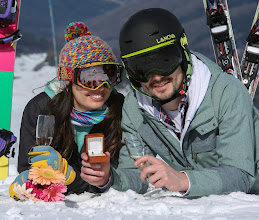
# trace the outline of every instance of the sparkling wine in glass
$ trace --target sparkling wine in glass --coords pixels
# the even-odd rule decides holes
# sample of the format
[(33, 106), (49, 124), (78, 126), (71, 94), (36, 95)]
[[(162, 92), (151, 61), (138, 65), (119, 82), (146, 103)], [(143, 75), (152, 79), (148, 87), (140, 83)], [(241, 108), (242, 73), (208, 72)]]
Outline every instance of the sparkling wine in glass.
[[(124, 140), (130, 157), (133, 162), (133, 163), (139, 158), (145, 155), (145, 151), (140, 139), (139, 140), (138, 134), (134, 135), (133, 134), (129, 134)], [(143, 168), (147, 166), (146, 162), (145, 162), (138, 164), (138, 169), (142, 170)]]
[(37, 120), (36, 133), (36, 141), (39, 146), (44, 145), (48, 146), (49, 145), (51, 144), (53, 137), (54, 133), (54, 129), (55, 119), (53, 115), (39, 115)]
[[(130, 134), (124, 139), (126, 147), (129, 153), (129, 155), (132, 161), (134, 162), (140, 157), (145, 155), (145, 150), (144, 145), (141, 138), (139, 134), (138, 133), (134, 135), (132, 134)], [(155, 188), (152, 184), (150, 184), (147, 176), (147, 181), (149, 184), (149, 187), (147, 193), (144, 194), (144, 196), (150, 196), (159, 192), (163, 189), (159, 188)], [(138, 169), (140, 170), (144, 170), (142, 169), (147, 166), (147, 162), (143, 162), (138, 165)]]

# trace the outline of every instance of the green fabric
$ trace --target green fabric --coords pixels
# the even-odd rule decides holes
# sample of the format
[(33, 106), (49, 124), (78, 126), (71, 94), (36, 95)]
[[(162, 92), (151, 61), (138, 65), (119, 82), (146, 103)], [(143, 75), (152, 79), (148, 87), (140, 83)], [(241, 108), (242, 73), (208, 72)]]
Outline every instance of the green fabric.
[(75, 125), (76, 133), (76, 139), (78, 147), (78, 152), (80, 153), (82, 148), (84, 144), (84, 137), (87, 133), (88, 135), (93, 126), (86, 127), (76, 126)]
[(10, 130), (11, 111), (12, 99), (13, 80), (13, 72), (5, 71), (0, 71), (1, 77), (0, 83), (1, 97), (2, 108), (0, 108), (1, 120), (0, 124), (0, 128), (4, 128), (5, 129)]
[(59, 80), (56, 78), (46, 84), (45, 89), (44, 87), (44, 92), (52, 99), (56, 94), (56, 93), (53, 88), (54, 85), (59, 83)]
[[(138, 132), (141, 136), (146, 145), (147, 153), (154, 156), (159, 154), (165, 162), (178, 171), (185, 171), (188, 175), (191, 186), (190, 191), (187, 197), (191, 198), (214, 194), (224, 194), (237, 191), (249, 192), (255, 180), (254, 151), (255, 146), (254, 127), (254, 121), (259, 125), (259, 117), (255, 113), (252, 101), (246, 89), (239, 80), (230, 75), (223, 73), (218, 65), (198, 53), (194, 54), (207, 65), (212, 74), (206, 94), (191, 123), (187, 131), (183, 141), (183, 152), (179, 143), (162, 124), (154, 119), (154, 117), (139, 107), (136, 97), (135, 92), (131, 91), (125, 98), (122, 118), (123, 140), (127, 133), (133, 133)], [(139, 193), (145, 193), (147, 186), (140, 180), (139, 175), (132, 163), (123, 142), (122, 147), (120, 152), (119, 165), (117, 169), (112, 169), (114, 185), (115, 189), (124, 191), (131, 189)]]
[[(14, 73), (9, 71), (0, 71), (1, 77), (0, 84), (1, 96), (1, 100), (2, 106), (0, 109), (1, 119), (0, 124), (0, 128), (3, 128), (7, 130), (10, 130), (11, 115), (12, 99), (13, 79), (13, 77)], [(9, 160), (7, 157), (3, 156), (1, 157), (0, 158), (0, 179), (5, 179), (8, 175), (8, 168)]]

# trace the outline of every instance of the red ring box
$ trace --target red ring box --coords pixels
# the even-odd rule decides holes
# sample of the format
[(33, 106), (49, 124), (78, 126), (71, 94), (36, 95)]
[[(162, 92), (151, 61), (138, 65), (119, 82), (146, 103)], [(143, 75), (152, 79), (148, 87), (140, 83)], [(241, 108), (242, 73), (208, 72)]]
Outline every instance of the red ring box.
[(104, 153), (104, 134), (102, 133), (97, 133), (93, 134), (89, 134), (85, 135), (84, 142), (85, 147), (85, 151), (88, 156), (88, 162), (91, 163), (98, 163), (107, 162), (109, 161), (109, 157)]

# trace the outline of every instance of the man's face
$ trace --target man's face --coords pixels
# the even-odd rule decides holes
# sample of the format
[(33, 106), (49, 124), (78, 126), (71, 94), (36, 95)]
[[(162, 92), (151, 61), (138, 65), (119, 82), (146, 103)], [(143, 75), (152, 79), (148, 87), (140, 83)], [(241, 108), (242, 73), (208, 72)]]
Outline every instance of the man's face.
[(182, 86), (182, 83), (184, 78), (184, 74), (180, 66), (170, 75), (168, 76), (155, 75), (151, 76), (148, 82), (146, 83), (141, 83), (141, 85), (145, 92), (146, 92), (150, 95), (160, 100), (165, 100), (170, 98), (179, 91)]

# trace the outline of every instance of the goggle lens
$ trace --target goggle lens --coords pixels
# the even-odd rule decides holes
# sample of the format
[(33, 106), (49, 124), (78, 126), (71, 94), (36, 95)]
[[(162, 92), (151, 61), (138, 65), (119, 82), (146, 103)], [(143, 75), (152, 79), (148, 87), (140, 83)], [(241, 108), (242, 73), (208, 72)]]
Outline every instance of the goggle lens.
[(78, 85), (82, 85), (86, 87), (91, 88), (93, 89), (97, 87), (101, 84), (106, 81), (109, 81), (109, 79), (107, 75), (104, 71), (102, 67), (103, 66), (92, 66), (94, 67), (89, 67), (85, 69), (79, 69), (77, 73), (77, 83)]
[(128, 58), (123, 60), (124, 63), (129, 76), (135, 80), (139, 82), (148, 82), (148, 81), (152, 75), (158, 75), (167, 76), (173, 73), (180, 65), (182, 61), (182, 54), (179, 48), (175, 45), (171, 45), (153, 51), (151, 52), (142, 54)]

